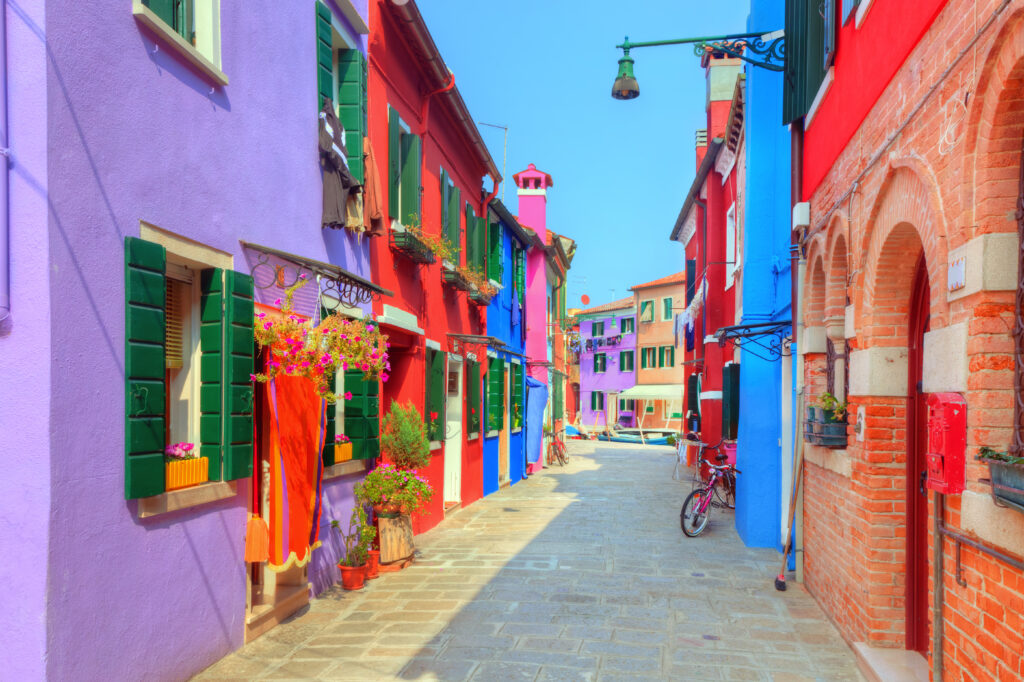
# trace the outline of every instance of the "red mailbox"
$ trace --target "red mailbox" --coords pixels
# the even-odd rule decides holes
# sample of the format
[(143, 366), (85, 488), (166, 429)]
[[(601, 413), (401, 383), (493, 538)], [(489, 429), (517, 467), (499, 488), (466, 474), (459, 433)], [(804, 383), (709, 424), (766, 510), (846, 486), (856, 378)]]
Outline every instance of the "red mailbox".
[(933, 393), (928, 396), (928, 415), (927, 488), (945, 494), (960, 494), (965, 488), (966, 417), (967, 406), (964, 398), (959, 393)]

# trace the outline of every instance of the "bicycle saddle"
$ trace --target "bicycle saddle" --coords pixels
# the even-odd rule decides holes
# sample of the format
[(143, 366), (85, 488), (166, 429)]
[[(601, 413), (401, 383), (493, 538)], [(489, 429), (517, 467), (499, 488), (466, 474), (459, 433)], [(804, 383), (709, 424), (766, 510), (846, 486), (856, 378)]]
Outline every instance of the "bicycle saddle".
[(719, 453), (715, 458), (717, 462), (723, 462), (727, 460), (728, 459), (727, 455), (723, 453)]

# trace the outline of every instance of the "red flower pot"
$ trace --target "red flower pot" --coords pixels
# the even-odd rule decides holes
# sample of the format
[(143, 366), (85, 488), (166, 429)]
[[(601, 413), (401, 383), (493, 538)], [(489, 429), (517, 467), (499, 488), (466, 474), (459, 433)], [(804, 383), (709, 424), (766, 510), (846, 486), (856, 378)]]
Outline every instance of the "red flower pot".
[(355, 590), (362, 589), (364, 585), (366, 576), (366, 565), (354, 567), (346, 566), (339, 564), (339, 568), (341, 573), (341, 580), (343, 588), (347, 590)]
[(366, 567), (366, 579), (373, 579), (379, 577), (379, 564), (380, 550), (368, 550), (368, 557)]

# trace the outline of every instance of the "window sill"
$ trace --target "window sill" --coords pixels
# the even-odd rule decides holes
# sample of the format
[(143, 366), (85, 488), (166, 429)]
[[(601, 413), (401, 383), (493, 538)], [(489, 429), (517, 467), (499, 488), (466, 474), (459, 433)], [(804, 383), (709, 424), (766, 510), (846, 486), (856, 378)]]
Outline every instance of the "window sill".
[(322, 476), (325, 481), (356, 473), (362, 473), (369, 470), (371, 460), (350, 460), (326, 467)]
[(500, 434), (498, 430), (491, 430), (486, 433), (486, 437), (491, 438), (496, 437)]
[(162, 41), (217, 84), (221, 86), (227, 86), (229, 82), (228, 77), (204, 55), (163, 21), (148, 7), (142, 4), (142, 0), (133, 0), (132, 7), (132, 13), (136, 20), (148, 28), (159, 37)]
[(237, 496), (237, 482), (233, 481), (225, 482), (219, 481), (168, 492), (139, 500), (137, 510), (137, 518), (147, 518), (231, 498)]
[(467, 435), (467, 440), (473, 440), (478, 439), (480, 435), (479, 432), (472, 432)]
[(517, 428), (514, 428), (510, 431), (512, 434), (521, 433), (523, 429), (521, 427)]
[(443, 444), (439, 441), (431, 441), (430, 444), (430, 450), (433, 451), (441, 449), (442, 445)]

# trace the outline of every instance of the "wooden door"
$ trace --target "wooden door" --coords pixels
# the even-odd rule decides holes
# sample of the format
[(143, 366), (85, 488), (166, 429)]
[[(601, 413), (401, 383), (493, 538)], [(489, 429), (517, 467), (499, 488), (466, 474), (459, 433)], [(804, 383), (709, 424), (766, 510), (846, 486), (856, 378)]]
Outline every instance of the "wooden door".
[[(499, 486), (503, 486), (509, 482), (510, 474), (510, 447), (509, 432), (512, 422), (512, 416), (510, 412), (511, 388), (511, 382), (514, 372), (506, 370), (503, 374), (504, 389), (503, 394), (504, 403), (503, 408), (505, 417), (502, 428), (499, 434), (498, 468)], [(510, 370), (515, 368), (511, 365), (506, 365)]]
[(922, 256), (918, 262), (911, 295), (908, 340), (908, 381), (906, 462), (906, 507), (907, 511), (906, 534), (906, 592), (905, 605), (906, 649), (926, 653), (928, 646), (928, 542), (927, 538), (928, 518), (927, 489), (923, 486), (926, 469), (927, 425), (927, 397), (922, 390), (923, 356), (923, 337), (929, 326), (929, 296), (927, 270)]

